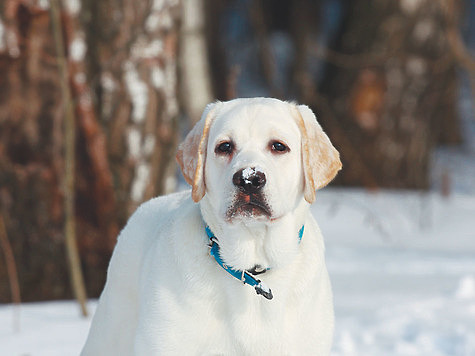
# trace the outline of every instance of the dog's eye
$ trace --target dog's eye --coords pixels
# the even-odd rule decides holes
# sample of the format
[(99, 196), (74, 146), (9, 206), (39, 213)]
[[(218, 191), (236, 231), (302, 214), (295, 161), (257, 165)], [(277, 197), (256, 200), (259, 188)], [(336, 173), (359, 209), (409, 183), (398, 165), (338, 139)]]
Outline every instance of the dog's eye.
[(271, 143), (271, 149), (273, 152), (280, 153), (284, 153), (290, 151), (290, 149), (284, 144), (278, 141), (275, 141)]
[(232, 142), (223, 142), (216, 146), (215, 152), (218, 154), (231, 154), (234, 148), (234, 146)]

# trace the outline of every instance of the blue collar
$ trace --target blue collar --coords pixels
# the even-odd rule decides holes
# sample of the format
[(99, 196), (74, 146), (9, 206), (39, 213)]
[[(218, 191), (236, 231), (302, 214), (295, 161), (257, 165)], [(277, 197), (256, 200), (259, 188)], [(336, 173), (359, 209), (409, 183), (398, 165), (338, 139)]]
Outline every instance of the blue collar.
[[(255, 278), (249, 270), (237, 270), (225, 264), (220, 255), (219, 248), (218, 240), (208, 226), (206, 226), (205, 229), (208, 237), (210, 241), (209, 248), (210, 246), (210, 254), (223, 269), (235, 278), (255, 288), (257, 294), (263, 295), (267, 299), (272, 299), (273, 297), (271, 289), (268, 287), (260, 280)], [(300, 244), (304, 231), (304, 227), (303, 225), (298, 234), (299, 242)]]

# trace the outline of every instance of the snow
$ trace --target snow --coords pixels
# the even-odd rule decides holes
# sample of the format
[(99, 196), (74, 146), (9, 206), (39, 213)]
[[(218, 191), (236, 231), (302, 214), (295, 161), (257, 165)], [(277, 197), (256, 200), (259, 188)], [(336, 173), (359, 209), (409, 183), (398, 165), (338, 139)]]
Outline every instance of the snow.
[(251, 180), (254, 176), (255, 177), (256, 172), (255, 168), (249, 167), (248, 167), (244, 169), (242, 173), (242, 177), (247, 184), (253, 183), (251, 181)]
[(367, 193), (360, 190), (324, 190), (319, 194), (313, 211), (325, 236), (327, 264), (333, 285), (336, 317), (335, 341), (332, 355), (475, 355), (475, 233), (474, 229), (475, 195), (454, 195), (444, 199), (436, 193), (390, 192)]
[[(473, 276), (467, 275), (461, 279), (458, 288), (456, 292), (456, 297), (459, 299), (475, 299), (475, 279)], [(473, 313), (475, 313), (475, 308), (474, 310), (472, 305)]]
[[(454, 194), (445, 198), (436, 193), (423, 193), (399, 191), (368, 192), (357, 189), (327, 189), (317, 192), (317, 200), (312, 208), (326, 240), (326, 260), (333, 286), (336, 317), (335, 337), (332, 356), (353, 355), (377, 356), (416, 355), (466, 356), (475, 355), (475, 226), (473, 217), (475, 210), (475, 194)], [(91, 318), (84, 319), (79, 316), (79, 308), (74, 302), (23, 303), (20, 310), (20, 331), (14, 331), (15, 309), (10, 305), (0, 305), (0, 342), (2, 355), (77, 355), (85, 340)], [(89, 306), (92, 312), (96, 302), (91, 302)]]
[[(70, 301), (57, 301), (55, 302), (27, 303), (21, 305), (19, 311), (20, 321), (19, 330), (15, 330), (13, 326), (16, 313), (12, 305), (0, 305), (0, 354), (7, 356), (53, 356), (78, 355), (86, 338), (91, 318), (81, 318), (78, 305)], [(97, 303), (91, 302), (88, 309), (92, 314)]]

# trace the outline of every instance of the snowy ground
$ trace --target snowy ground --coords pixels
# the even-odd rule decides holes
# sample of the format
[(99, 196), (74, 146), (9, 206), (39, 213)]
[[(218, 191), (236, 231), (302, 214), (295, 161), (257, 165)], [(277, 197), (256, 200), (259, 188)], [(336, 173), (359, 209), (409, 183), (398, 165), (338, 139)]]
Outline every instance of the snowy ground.
[[(449, 355), (464, 356), (475, 355), (475, 195), (454, 195), (446, 199), (434, 194), (390, 192), (368, 193), (361, 190), (327, 189), (317, 194), (317, 202), (313, 211), (325, 236), (327, 248), (327, 263), (333, 284), (336, 316), (336, 329), (333, 355), (362, 355), (366, 356), (397, 355)], [(0, 356), (77, 355), (85, 339), (90, 320), (79, 318), (79, 308), (72, 302), (51, 302), (21, 305), (19, 312), (7, 305), (0, 305)], [(20, 318), (20, 331), (13, 330), (16, 311)], [(96, 304), (92, 302), (90, 306), (92, 311)]]
[(455, 196), (445, 199), (435, 194), (393, 193), (389, 192), (370, 194), (361, 191), (333, 190), (323, 192), (318, 196), (314, 211), (326, 238), (327, 250), (327, 263), (333, 284), (336, 316), (336, 331), (333, 355), (428, 355), (432, 356), (443, 355), (466, 356), (475, 355), (475, 196)]

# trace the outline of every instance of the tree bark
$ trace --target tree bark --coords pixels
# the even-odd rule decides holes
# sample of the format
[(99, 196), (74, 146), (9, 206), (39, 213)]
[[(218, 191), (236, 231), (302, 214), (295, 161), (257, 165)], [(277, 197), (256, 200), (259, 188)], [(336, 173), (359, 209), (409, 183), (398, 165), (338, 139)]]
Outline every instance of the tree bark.
[[(103, 1), (87, 0), (82, 15), (85, 31), (86, 40), (91, 50), (87, 58), (90, 73), (95, 73), (91, 81), (97, 99), (96, 104), (99, 119), (107, 136), (107, 149), (116, 191), (117, 206), (121, 207), (118, 213), (123, 222), (142, 200), (173, 190), (172, 158), (176, 140), (178, 106), (177, 91), (177, 47), (180, 11), (179, 2), (170, 0), (166, 1), (145, 1), (138, 3), (132, 0), (107, 0)], [(117, 8), (123, 9), (120, 13)]]
[[(0, 207), (16, 260), (23, 301), (51, 298), (71, 297), (70, 286), (68, 278), (63, 236), (63, 193), (61, 187), (61, 179), (64, 169), (64, 162), (62, 156), (64, 140), (62, 133), (62, 104), (58, 70), (55, 59), (55, 49), (50, 24), (50, 19), (47, 9), (27, 5), (19, 1), (8, 1), (0, 14), (4, 29), (3, 48), (0, 54)], [(9, 301), (5, 268), (0, 265), (0, 301)]]
[(200, 118), (205, 106), (213, 100), (208, 61), (206, 40), (205, 33), (205, 23), (204, 0), (182, 0), (183, 6), (183, 19), (180, 31), (180, 52), (181, 82), (180, 86), (181, 100), (185, 109), (186, 114), (190, 117), (192, 124), (196, 123)]
[[(317, 112), (322, 112), (321, 119), (330, 132), (342, 154), (345, 168), (336, 181), (344, 184), (382, 187), (427, 189), (429, 185), (429, 169), (432, 149), (437, 141), (448, 130), (441, 127), (453, 127), (450, 141), (459, 141), (457, 114), (455, 108), (456, 83), (454, 58), (450, 50), (446, 35), (447, 23), (442, 2), (429, 1), (407, 2), (357, 0), (348, 5), (347, 14), (336, 43), (326, 56), (328, 62), (327, 73), (321, 92), (328, 98), (326, 107), (321, 105), (322, 100), (315, 99), (313, 103)], [(351, 160), (355, 155), (362, 158), (357, 161)]]
[[(180, 14), (180, 1), (85, 0), (81, 2), (65, 2), (61, 17), (68, 64), (69, 80), (77, 118), (75, 196), (76, 233), (89, 296), (98, 296), (104, 284), (107, 265), (120, 227), (141, 202), (153, 196), (173, 190), (175, 169), (173, 157), (177, 138), (177, 48)], [(63, 235), (64, 207), (61, 183), (64, 170), (63, 100), (48, 9), (24, 1), (8, 0), (0, 9), (0, 24), (4, 29), (0, 44), (0, 213), (5, 217), (6, 227), (18, 265), (18, 273), (24, 301), (71, 297), (67, 272)], [(0, 263), (0, 301), (9, 301), (8, 278), (4, 267)]]

